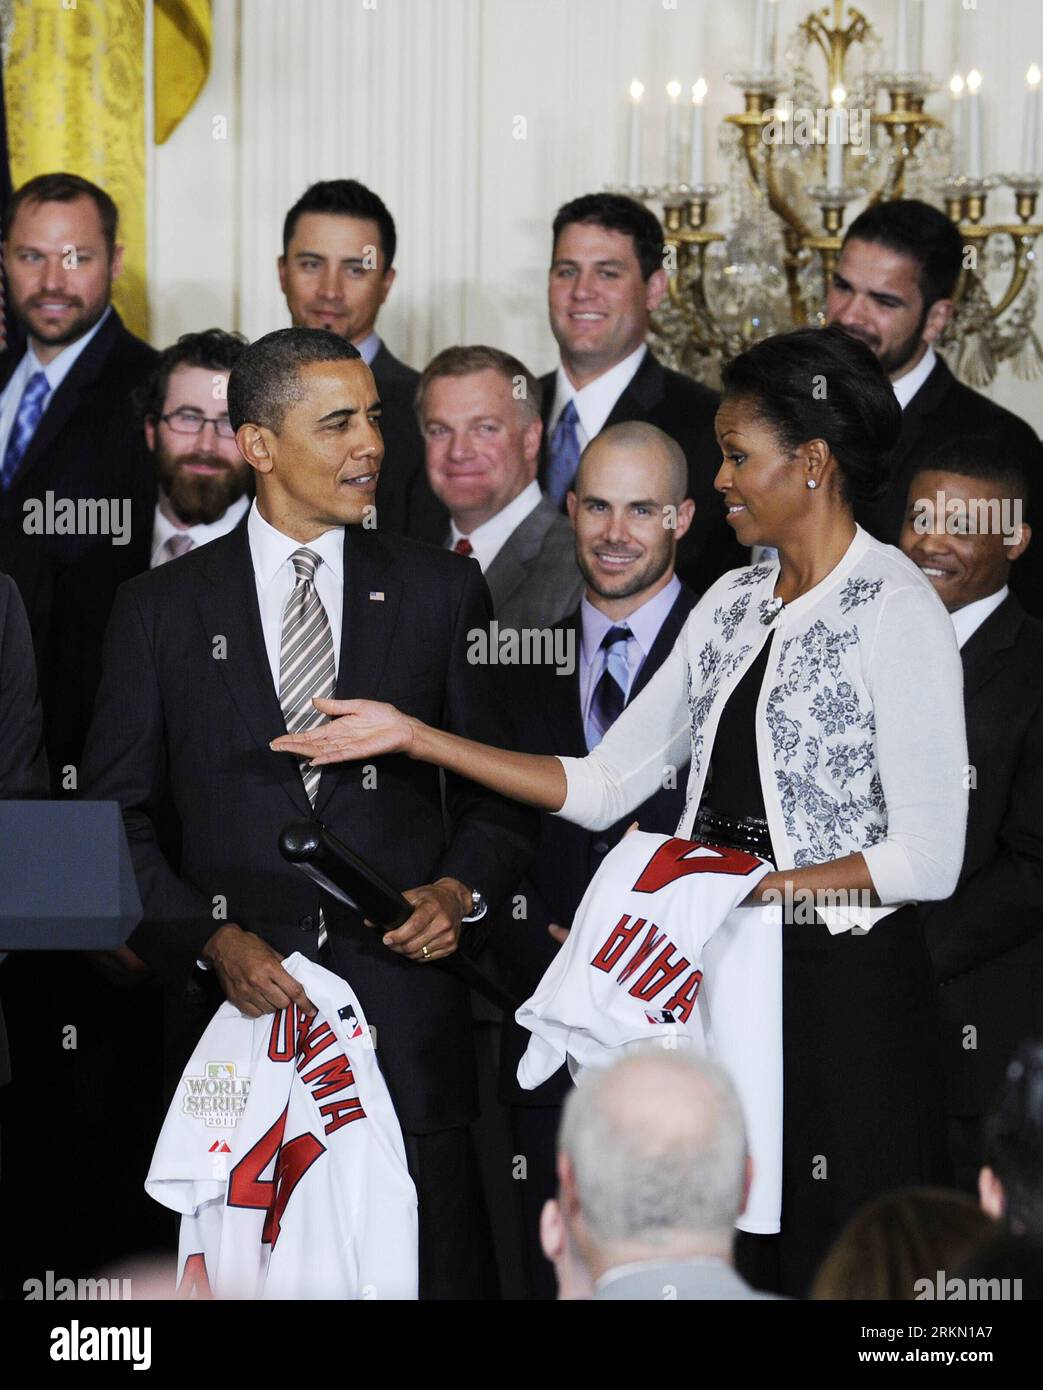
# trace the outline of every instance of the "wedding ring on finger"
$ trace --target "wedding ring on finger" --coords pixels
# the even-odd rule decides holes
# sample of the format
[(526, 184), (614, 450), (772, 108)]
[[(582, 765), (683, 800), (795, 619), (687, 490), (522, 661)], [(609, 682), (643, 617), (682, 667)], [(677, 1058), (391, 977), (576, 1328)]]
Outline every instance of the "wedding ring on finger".
[(422, 951), (422, 955), (424, 960), (430, 960), (430, 953), (427, 946), (423, 945), (421, 949)]

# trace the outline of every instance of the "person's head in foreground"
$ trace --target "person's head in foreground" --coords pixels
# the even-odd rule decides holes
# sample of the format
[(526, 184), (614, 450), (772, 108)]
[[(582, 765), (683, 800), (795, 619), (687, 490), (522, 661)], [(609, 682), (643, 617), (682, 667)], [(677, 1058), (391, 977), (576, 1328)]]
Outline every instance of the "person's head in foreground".
[(928, 1284), (934, 1290), (939, 1270), (946, 1278), (977, 1245), (993, 1234), (994, 1226), (971, 1198), (959, 1192), (928, 1188), (910, 1188), (888, 1193), (863, 1208), (844, 1229), (821, 1266), (811, 1291), (812, 1300), (911, 1300), (924, 1296)]
[(886, 485), (888, 457), (900, 434), (901, 411), (888, 379), (868, 347), (837, 328), (795, 330), (763, 340), (729, 362), (722, 372), (723, 397), (716, 416), (716, 433), (723, 461), (713, 484), (725, 503), (728, 521), (742, 546), (763, 545), (799, 553), (809, 550), (824, 533), (853, 526), (853, 505), (878, 498)]
[(982, 1209), (1012, 1233), (1043, 1237), (1043, 1042), (1032, 1041), (1022, 1044), (1008, 1068), (1004, 1086), (986, 1123), (985, 1140), (985, 1163), (979, 1176), (979, 1192)]
[(545, 1206), (541, 1223), (543, 1250), (556, 1268), (561, 1299), (590, 1298), (598, 1281), (624, 1265), (670, 1265), (699, 1258), (731, 1263), (735, 1221), (744, 1209), (752, 1174), (741, 1107), (735, 1087), (723, 1069), (705, 1057), (657, 1048), (631, 1053), (609, 1068), (587, 1072), (565, 1103), (558, 1143), (559, 1196)]
[(1011, 568), (1027, 549), (1031, 539), (1031, 528), (1026, 521), (1029, 500), (1027, 467), (1017, 457), (996, 454), (993, 443), (985, 436), (969, 436), (945, 443), (926, 456), (911, 482), (899, 545), (928, 578), (950, 613), (998, 592), (1010, 582)]
[(265, 521), (304, 543), (333, 527), (365, 522), (371, 512), (384, 451), (380, 425), (380, 402), (372, 373), (353, 344), (329, 331), (290, 327), (270, 333), (245, 348), (232, 369), (228, 383), (227, 411), (241, 455), (254, 470), (258, 506)]

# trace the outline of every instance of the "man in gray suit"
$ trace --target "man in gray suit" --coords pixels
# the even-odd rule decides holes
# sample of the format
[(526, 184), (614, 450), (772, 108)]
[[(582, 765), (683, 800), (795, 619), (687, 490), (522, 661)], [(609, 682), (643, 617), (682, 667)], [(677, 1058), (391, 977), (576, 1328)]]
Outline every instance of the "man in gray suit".
[(604, 1071), (589, 1072), (566, 1100), (559, 1140), (559, 1196), (544, 1207), (541, 1233), (545, 1251), (559, 1275), (559, 1298), (629, 1301), (674, 1300), (756, 1300), (775, 1297), (754, 1291), (735, 1271), (732, 1260), (733, 1225), (745, 1206), (752, 1174), (740, 1101), (730, 1078), (714, 1061), (689, 1052), (671, 1052), (654, 1045), (626, 1056)]
[(544, 495), (536, 479), (542, 430), (540, 384), (518, 359), (491, 347), (473, 346), (448, 348), (435, 357), (421, 376), (416, 397), (417, 415), (425, 444), (427, 472), (432, 491), (451, 513), (447, 546), (478, 561), (490, 590), (499, 628), (543, 628), (555, 625), (577, 606), (585, 585), (577, 565), (572, 527)]

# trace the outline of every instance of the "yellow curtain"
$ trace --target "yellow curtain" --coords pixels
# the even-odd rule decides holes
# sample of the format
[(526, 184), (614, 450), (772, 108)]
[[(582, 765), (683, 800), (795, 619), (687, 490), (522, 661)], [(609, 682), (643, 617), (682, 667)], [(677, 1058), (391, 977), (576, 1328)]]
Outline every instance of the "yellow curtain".
[(124, 270), (114, 289), (114, 303), (130, 330), (146, 338), (148, 331), (146, 275), (144, 48), (144, 0), (14, 0), (11, 38), (4, 72), (12, 182), (17, 187), (35, 175), (62, 170), (83, 176), (105, 188), (120, 209), (120, 240), (125, 246)]
[(209, 71), (212, 32), (211, 15), (211, 0), (156, 0), (154, 14), (154, 49), (155, 143), (163, 144), (192, 105), (205, 84)]

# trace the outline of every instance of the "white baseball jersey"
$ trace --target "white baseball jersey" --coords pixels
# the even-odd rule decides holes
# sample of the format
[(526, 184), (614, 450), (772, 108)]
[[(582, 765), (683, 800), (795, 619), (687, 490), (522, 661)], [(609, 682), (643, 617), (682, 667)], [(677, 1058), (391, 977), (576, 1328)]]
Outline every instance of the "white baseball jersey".
[(318, 1011), (310, 1020), (295, 1008), (250, 1019), (228, 1002), (217, 1011), (191, 1058), (164, 1123), (145, 1185), (152, 1198), (182, 1214), (178, 1269), (178, 1297), (372, 1299), (416, 1299), (418, 1278), (417, 1196), (407, 1168), (402, 1136), (360, 1003), (343, 979), (295, 953), (283, 961), (284, 969), (302, 984)]
[(583, 1069), (607, 1066), (622, 1050), (654, 1040), (670, 1048), (689, 1047), (713, 1054), (732, 1076), (743, 1104), (755, 1178), (740, 1228), (757, 1233), (778, 1232), (781, 1201), (782, 1056), (781, 1047), (781, 913), (776, 909), (738, 906), (771, 868), (755, 856), (666, 835), (637, 831), (625, 836), (604, 860), (582, 900), (567, 941), (516, 1018), (533, 1035), (517, 1069), (519, 1085), (533, 1090), (567, 1061), (574, 1080), (581, 1081)]

